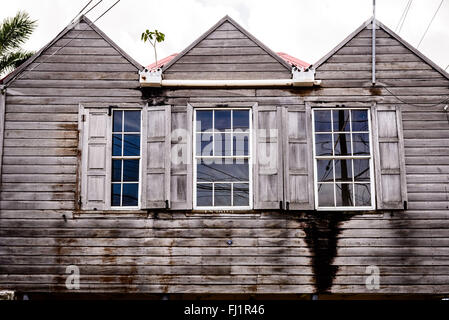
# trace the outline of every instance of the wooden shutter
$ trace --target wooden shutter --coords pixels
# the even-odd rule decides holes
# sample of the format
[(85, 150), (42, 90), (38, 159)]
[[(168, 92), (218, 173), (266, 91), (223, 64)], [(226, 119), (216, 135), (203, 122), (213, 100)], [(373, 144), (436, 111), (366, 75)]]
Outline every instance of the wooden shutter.
[(402, 123), (401, 112), (399, 108), (381, 109), (373, 107), (373, 125), (375, 168), (376, 175), (377, 209), (404, 209), (407, 198), (405, 167), (404, 148), (402, 132)]
[(142, 208), (145, 209), (169, 207), (170, 177), (170, 135), (171, 131), (170, 106), (147, 106), (143, 108), (143, 120), (142, 133), (143, 137), (142, 152)]
[(282, 118), (282, 109), (275, 106), (264, 106), (260, 107), (256, 104), (253, 108), (254, 127), (253, 138), (255, 149), (253, 155), (254, 172), (253, 183), (254, 205), (254, 209), (278, 209), (282, 208), (283, 195), (282, 154), (282, 144), (281, 140), (282, 134), (281, 126)]
[(109, 208), (110, 204), (110, 187), (111, 143), (111, 122), (107, 108), (92, 108), (86, 109), (80, 106), (79, 115), (80, 116), (79, 125), (82, 139), (81, 154), (81, 209), (86, 210), (105, 210)]
[(310, 106), (306, 108), (304, 107), (283, 107), (283, 136), (284, 152), (281, 153), (284, 155), (284, 199), (286, 208), (292, 210), (314, 210), (314, 205), (312, 152), (313, 154), (312, 141), (312, 133), (311, 129), (312, 123)]
[(171, 127), (172, 131), (171, 140), (171, 160), (170, 201), (171, 209), (191, 210), (193, 206), (192, 199), (192, 188), (193, 184), (192, 177), (192, 135), (193, 113), (193, 107), (188, 103), (187, 106), (177, 106), (172, 108), (171, 113)]

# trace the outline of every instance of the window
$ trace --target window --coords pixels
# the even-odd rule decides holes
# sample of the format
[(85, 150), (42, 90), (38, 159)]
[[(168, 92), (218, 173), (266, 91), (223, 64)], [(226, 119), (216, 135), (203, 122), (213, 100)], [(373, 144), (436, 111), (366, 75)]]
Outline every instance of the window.
[(316, 208), (329, 210), (336, 209), (374, 209), (372, 148), (370, 137), (370, 116), (369, 109), (351, 109), (347, 108), (321, 109), (313, 109), (314, 136), (314, 157)]
[(202, 109), (195, 111), (195, 120), (194, 133), (195, 137), (194, 150), (194, 208), (205, 209), (250, 209), (252, 204), (251, 196), (251, 145), (250, 141), (251, 131), (251, 109)]
[(140, 170), (141, 148), (141, 112), (138, 110), (113, 110), (112, 141), (112, 149), (111, 204), (114, 207), (137, 207), (139, 202), (139, 184)]

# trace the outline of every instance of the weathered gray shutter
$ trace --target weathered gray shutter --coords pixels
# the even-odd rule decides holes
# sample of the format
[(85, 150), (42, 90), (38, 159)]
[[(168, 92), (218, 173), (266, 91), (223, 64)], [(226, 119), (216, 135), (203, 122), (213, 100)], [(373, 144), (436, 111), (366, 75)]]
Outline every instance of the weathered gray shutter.
[(169, 208), (170, 174), (170, 133), (171, 131), (170, 106), (165, 105), (163, 106), (145, 106), (143, 109), (143, 118), (142, 133), (143, 137), (142, 152), (142, 190), (141, 194), (142, 200), (142, 209), (161, 208)]
[(376, 179), (377, 205), (377, 209), (404, 209), (407, 199), (404, 150), (402, 131), (402, 123), (401, 112), (399, 108), (379, 109), (375, 107), (373, 109), (374, 152)]
[(303, 107), (283, 107), (283, 136), (284, 152), (282, 153), (284, 157), (284, 194), (285, 208), (291, 210), (313, 210), (314, 206), (312, 153), (313, 153), (312, 143), (311, 118), (311, 110), (308, 105), (307, 108)]
[(111, 122), (107, 108), (83, 108), (80, 104), (79, 117), (79, 126), (82, 138), (81, 153), (81, 210), (107, 210), (110, 206), (110, 186), (111, 144)]
[(171, 162), (170, 199), (171, 209), (192, 210), (192, 188), (193, 184), (192, 177), (192, 135), (193, 113), (193, 107), (188, 103), (187, 106), (176, 106), (171, 109), (171, 127), (172, 131), (171, 140)]
[(278, 209), (282, 208), (283, 195), (282, 152), (282, 144), (281, 140), (282, 134), (282, 109), (275, 106), (258, 106), (257, 104), (253, 106), (254, 130), (253, 139), (255, 149), (253, 155), (254, 172), (253, 183), (254, 205), (254, 209)]

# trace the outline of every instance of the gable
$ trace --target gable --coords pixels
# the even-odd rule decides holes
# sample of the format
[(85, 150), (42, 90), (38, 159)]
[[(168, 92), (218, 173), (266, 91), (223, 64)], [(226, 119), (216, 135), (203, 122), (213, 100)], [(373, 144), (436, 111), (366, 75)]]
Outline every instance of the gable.
[[(74, 73), (98, 71), (98, 76), (103, 79), (113, 79), (129, 78), (129, 76), (117, 74), (115, 75), (111, 72), (131, 72), (135, 73), (143, 67), (129, 56), (121, 49), (86, 17), (82, 15), (77, 22), (68, 26), (62, 31), (55, 38), (19, 67), (4, 78), (3, 83), (9, 85), (18, 78), (23, 79), (59, 79), (63, 80), (67, 78), (66, 72), (72, 72)], [(85, 75), (77, 75), (73, 74), (75, 78), (84, 79)], [(110, 77), (105, 73), (110, 72)], [(138, 80), (138, 75), (133, 77)]]
[(226, 16), (166, 65), (163, 69), (164, 79), (214, 79), (218, 80), (245, 79), (274, 79), (291, 78), (291, 66), (276, 54), (251, 35), (233, 20), (230, 17)]

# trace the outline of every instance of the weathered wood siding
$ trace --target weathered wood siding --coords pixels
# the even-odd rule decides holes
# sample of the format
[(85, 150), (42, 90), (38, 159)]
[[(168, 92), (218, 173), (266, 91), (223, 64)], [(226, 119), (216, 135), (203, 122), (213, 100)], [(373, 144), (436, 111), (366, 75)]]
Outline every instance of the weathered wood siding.
[[(165, 104), (184, 109), (188, 102), (194, 107), (222, 105), (251, 107), (256, 103), (260, 106), (286, 106), (296, 110), (304, 109), (306, 100), (315, 105), (326, 102), (350, 105), (377, 103), (379, 107), (400, 106), (403, 120), (408, 199), (408, 211), (349, 214), (285, 212), (251, 212), (238, 214), (181, 212), (149, 213), (88, 212), (74, 213), (77, 153), (76, 114), (79, 102), (137, 102), (141, 99), (135, 70), (118, 70), (132, 67), (109, 47), (71, 46), (51, 58), (43, 69), (27, 72), (8, 89), (2, 182), (0, 224), (0, 287), (26, 291), (69, 292), (65, 286), (67, 265), (79, 265), (81, 276), (80, 292), (197, 293), (310, 293), (327, 290), (334, 293), (449, 293), (449, 203), (448, 192), (449, 170), (449, 125), (441, 106), (432, 106), (449, 95), (449, 81), (382, 30), (378, 30), (377, 67), (378, 82), (389, 89), (371, 87), (370, 30), (366, 29), (318, 68), (316, 77), (323, 80), (322, 87), (314, 89), (160, 90), (147, 100), (152, 104)], [(368, 290), (366, 267), (371, 265), (380, 268), (380, 290)], [(100, 71), (89, 71), (89, 63), (105, 65)], [(71, 61), (79, 67), (69, 72), (62, 63), (70, 70)], [(388, 90), (399, 96), (406, 104), (390, 94)], [(85, 36), (96, 37), (93, 32)]]

